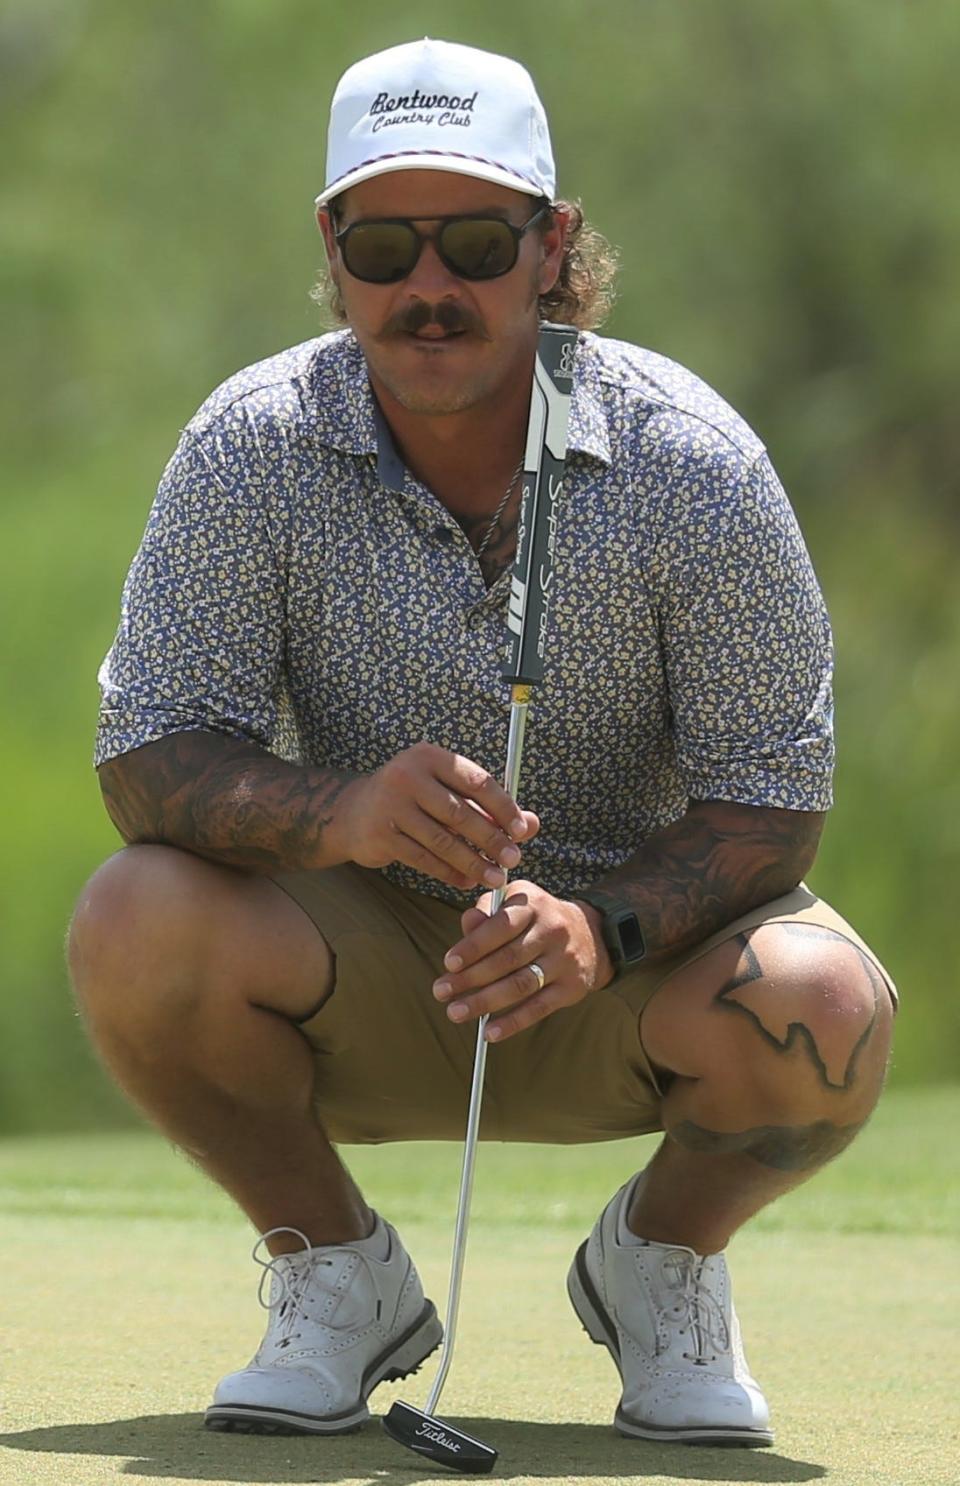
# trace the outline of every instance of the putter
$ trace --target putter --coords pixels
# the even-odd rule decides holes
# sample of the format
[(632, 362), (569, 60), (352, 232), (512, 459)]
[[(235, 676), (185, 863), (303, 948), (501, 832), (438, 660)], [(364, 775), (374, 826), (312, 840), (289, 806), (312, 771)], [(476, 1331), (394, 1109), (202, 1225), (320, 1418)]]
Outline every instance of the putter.
[[(544, 649), (551, 605), (558, 502), (561, 494), (577, 330), (568, 326), (545, 324), (540, 327), (526, 442), (521, 506), (507, 617), (509, 650), (503, 677), (511, 684), (511, 706), (504, 783), (509, 794), (516, 800), (526, 719), (532, 686), (542, 678)], [(424, 1412), (398, 1400), (381, 1422), (392, 1439), (421, 1455), (461, 1473), (489, 1473), (497, 1459), (497, 1450), (434, 1416), (451, 1363), (457, 1325), (487, 1053), (486, 1014), (478, 1022), (450, 1276), (444, 1340), (436, 1377)], [(492, 894), (491, 914), (498, 912), (506, 892), (503, 886)]]

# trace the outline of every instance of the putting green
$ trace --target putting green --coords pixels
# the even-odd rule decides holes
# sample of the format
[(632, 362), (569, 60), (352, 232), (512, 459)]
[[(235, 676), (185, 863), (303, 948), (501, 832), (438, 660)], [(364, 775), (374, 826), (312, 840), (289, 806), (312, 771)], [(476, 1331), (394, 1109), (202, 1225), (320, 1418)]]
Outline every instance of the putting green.
[[(829, 1486), (951, 1486), (960, 1481), (957, 1244), (959, 1091), (891, 1092), (859, 1143), (815, 1181), (762, 1215), (730, 1248), (736, 1295), (751, 1363), (772, 1401), (777, 1438), (772, 1450), (754, 1452), (662, 1446), (619, 1438), (609, 1425), (619, 1388), (607, 1353), (590, 1345), (569, 1310), (563, 1283), (571, 1253), (616, 1185), (646, 1157), (648, 1141), (575, 1148), (482, 1147), (480, 1155), (460, 1336), (440, 1412), (501, 1449), (493, 1481), (824, 1482)], [(102, 1483), (259, 1483), (435, 1481), (446, 1473), (421, 1465), (371, 1425), (357, 1435), (330, 1440), (207, 1435), (198, 1420), (215, 1378), (248, 1359), (262, 1330), (248, 1227), (201, 1177), (151, 1135), (132, 1135), (0, 1141), (0, 1255), (4, 1273), (0, 1391), (0, 1482), (14, 1486), (98, 1486)], [(372, 1200), (400, 1226), (429, 1290), (443, 1309), (459, 1155), (457, 1146), (400, 1146), (345, 1152)], [(374, 1394), (376, 1413), (398, 1396), (423, 1406), (434, 1363), (419, 1377)]]

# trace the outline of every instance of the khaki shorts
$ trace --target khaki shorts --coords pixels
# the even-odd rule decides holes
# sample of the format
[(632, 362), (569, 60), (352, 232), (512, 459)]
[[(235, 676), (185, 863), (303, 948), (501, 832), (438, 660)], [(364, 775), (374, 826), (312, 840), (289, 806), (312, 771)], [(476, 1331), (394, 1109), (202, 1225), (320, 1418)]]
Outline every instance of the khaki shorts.
[[(431, 993), (446, 952), (461, 935), (460, 911), (440, 901), (393, 885), (377, 871), (346, 865), (321, 872), (273, 875), (273, 880), (308, 913), (336, 957), (335, 988), (320, 1009), (300, 1025), (317, 1054), (316, 1109), (331, 1140), (344, 1143), (463, 1138), (477, 1025), (455, 1026)], [(860, 947), (876, 966), (896, 999), (893, 981), (870, 950), (840, 915), (802, 885), (789, 894), (752, 911), (690, 949), (621, 975), (614, 983), (488, 1051), (480, 1139), (572, 1144), (622, 1138), (661, 1130), (661, 1092), (639, 1039), (639, 1013), (669, 976), (740, 932), (772, 921), (804, 922), (833, 930)]]

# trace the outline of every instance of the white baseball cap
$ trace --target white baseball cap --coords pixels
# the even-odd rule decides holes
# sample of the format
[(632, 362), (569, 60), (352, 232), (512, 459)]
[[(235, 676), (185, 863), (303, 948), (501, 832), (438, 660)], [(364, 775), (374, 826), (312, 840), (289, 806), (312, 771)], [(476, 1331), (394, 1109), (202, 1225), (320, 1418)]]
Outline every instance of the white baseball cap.
[(385, 172), (413, 169), (431, 169), (469, 175), (552, 200), (555, 192), (555, 170), (545, 111), (529, 74), (517, 61), (463, 45), (427, 39), (400, 45), (361, 60), (344, 73), (333, 96), (328, 136), (326, 184), (316, 203), (320, 205), (355, 184)]

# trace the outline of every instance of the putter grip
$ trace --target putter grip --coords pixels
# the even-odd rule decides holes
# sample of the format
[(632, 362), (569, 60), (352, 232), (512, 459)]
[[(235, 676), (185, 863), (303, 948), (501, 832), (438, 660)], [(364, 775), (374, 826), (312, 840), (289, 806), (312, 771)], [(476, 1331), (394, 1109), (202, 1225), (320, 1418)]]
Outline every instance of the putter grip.
[(542, 679), (545, 642), (551, 606), (558, 502), (561, 494), (577, 334), (575, 327), (545, 323), (540, 327), (527, 434), (521, 505), (507, 616), (508, 652), (503, 675), (512, 684), (532, 684)]

